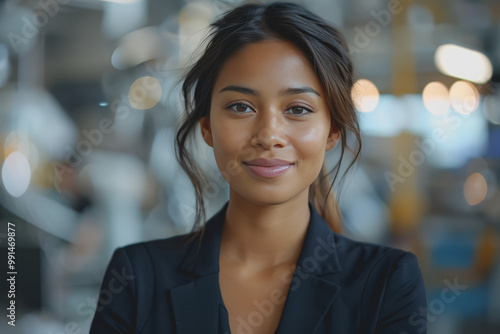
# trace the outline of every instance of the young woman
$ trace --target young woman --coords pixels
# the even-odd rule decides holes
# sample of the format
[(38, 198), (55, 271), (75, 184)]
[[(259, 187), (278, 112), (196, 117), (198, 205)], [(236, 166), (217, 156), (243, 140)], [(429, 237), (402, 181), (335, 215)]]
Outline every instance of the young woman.
[[(296, 4), (276, 2), (263, 5), (249, 4), (235, 8), (216, 21), (204, 52), (184, 78), (183, 90), (187, 115), (177, 133), (177, 159), (194, 184), (197, 197), (196, 219), (193, 231), (184, 235), (129, 245), (115, 251), (105, 273), (90, 333), (162, 333), (195, 334), (240, 333), (278, 334), (426, 333), (426, 298), (423, 280), (417, 259), (413, 253), (385, 246), (355, 241), (340, 235), (341, 216), (331, 191), (346, 149), (355, 153), (350, 168), (358, 156), (361, 146), (358, 122), (351, 95), (353, 71), (347, 43), (340, 32), (322, 19)], [(186, 148), (186, 143), (199, 124), (204, 140), (213, 150), (219, 170), (229, 185), (230, 197), (223, 207), (204, 224), (202, 170)], [(325, 154), (336, 146), (341, 156), (333, 171), (326, 173)], [(354, 150), (347, 145), (350, 134), (358, 141)], [(330, 185), (329, 176), (335, 174)]]

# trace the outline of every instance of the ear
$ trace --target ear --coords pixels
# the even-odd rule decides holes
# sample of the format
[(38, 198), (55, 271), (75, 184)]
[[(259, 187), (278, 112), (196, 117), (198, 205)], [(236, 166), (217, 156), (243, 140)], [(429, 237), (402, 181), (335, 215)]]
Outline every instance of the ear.
[(329, 135), (327, 139), (326, 147), (326, 151), (328, 151), (332, 149), (336, 144), (340, 138), (340, 130), (333, 124), (332, 124)]
[(210, 118), (209, 116), (205, 116), (201, 118), (200, 119), (200, 127), (202, 135), (205, 141), (209, 146), (213, 147), (213, 142), (211, 129), (210, 122)]

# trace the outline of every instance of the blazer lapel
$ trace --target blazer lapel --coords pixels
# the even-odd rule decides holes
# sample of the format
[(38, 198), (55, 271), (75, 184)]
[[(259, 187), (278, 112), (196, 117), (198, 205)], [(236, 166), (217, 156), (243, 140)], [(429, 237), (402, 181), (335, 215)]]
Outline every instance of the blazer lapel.
[(289, 290), (283, 313), (282, 313), (279, 326), (276, 332), (277, 334), (298, 333), (315, 333), (324, 317), (340, 289), (340, 286), (319, 277), (311, 275), (310, 277), (301, 280), (300, 284), (296, 290)]
[(205, 230), (202, 237), (202, 241), (197, 252), (198, 239), (194, 240), (189, 249), (179, 268), (181, 272), (190, 276), (188, 282), (177, 286), (169, 290), (170, 298), (172, 302), (173, 313), (175, 320), (176, 334), (191, 334), (195, 333), (218, 334), (218, 294), (219, 284), (218, 280), (219, 266), (219, 257), (220, 243), (222, 228), (228, 203), (226, 203), (205, 225)]
[(335, 233), (322, 218), (310, 201), (309, 206), (311, 215), (309, 224), (301, 253), (294, 271), (279, 326), (276, 332), (277, 334), (296, 333), (315, 333), (338, 294), (341, 288), (334, 280), (335, 275), (330, 275), (342, 271), (336, 249), (338, 245), (335, 240)]
[(202, 277), (183, 285), (174, 288), (170, 290), (170, 297), (172, 301), (173, 312), (175, 319), (176, 334), (190, 334), (197, 333), (218, 334), (218, 296), (217, 294), (218, 274), (211, 274)]
[[(278, 329), (276, 334), (301, 333), (314, 333), (338, 294), (341, 288), (336, 282), (329, 278), (336, 275), (328, 275), (341, 271), (336, 249), (335, 233), (320, 216), (312, 204), (308, 202), (311, 215), (301, 253), (297, 262), (289, 289)], [(181, 272), (191, 276), (188, 282), (177, 286), (169, 290), (174, 315), (177, 334), (191, 334), (195, 333), (218, 334), (218, 294), (219, 284), (218, 280), (220, 243), (225, 214), (229, 201), (207, 222), (200, 246), (197, 253), (197, 240), (191, 246), (179, 268)]]

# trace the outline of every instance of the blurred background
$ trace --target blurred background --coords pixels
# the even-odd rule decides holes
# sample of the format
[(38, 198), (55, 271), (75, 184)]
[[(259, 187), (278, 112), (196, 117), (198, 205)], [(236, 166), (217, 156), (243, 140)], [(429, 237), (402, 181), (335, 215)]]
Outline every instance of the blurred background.
[[(8, 223), (14, 223), (16, 247), (16, 327), (8, 326), (4, 314), (0, 326), (0, 333), (87, 333), (94, 313), (102, 276), (114, 248), (130, 243), (172, 236), (190, 231), (194, 217), (194, 192), (189, 180), (176, 161), (173, 147), (175, 131), (183, 112), (177, 81), (207, 31), (205, 27), (223, 12), (246, 1), (228, 0), (0, 0), (0, 222), (0, 245), (2, 252), (1, 309), (7, 308), (7, 281)], [(423, 316), (428, 318), (428, 333), (500, 333), (500, 270), (499, 245), (500, 213), (500, 1), (488, 0), (355, 0), (306, 0), (297, 2), (340, 27), (348, 39), (356, 70), (356, 84), (353, 93), (363, 132), (363, 152), (359, 163), (346, 177), (339, 202), (344, 217), (342, 233), (354, 239), (385, 244), (414, 252), (418, 256), (428, 292), (428, 310), (414, 318), (416, 327)], [(207, 216), (215, 213), (228, 198), (228, 187), (218, 170), (212, 153), (199, 136), (194, 143), (198, 162), (205, 167), (210, 181), (205, 188)], [(326, 158), (332, 167), (339, 155), (333, 149)]]

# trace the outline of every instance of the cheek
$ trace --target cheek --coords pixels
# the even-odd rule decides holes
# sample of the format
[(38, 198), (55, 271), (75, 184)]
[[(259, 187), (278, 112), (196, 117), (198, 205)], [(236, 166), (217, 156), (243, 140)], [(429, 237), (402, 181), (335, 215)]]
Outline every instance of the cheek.
[(223, 168), (227, 164), (237, 159), (244, 146), (248, 141), (245, 129), (230, 120), (221, 118), (219, 119), (215, 119), (212, 127), (213, 147), (216, 160), (218, 164), (224, 164), (219, 166), (219, 168)]
[(308, 127), (307, 129), (297, 130), (294, 136), (295, 145), (301, 158), (306, 159), (309, 161), (320, 160), (322, 161), (324, 158), (326, 146), (326, 138), (327, 140), (326, 130), (321, 127)]

